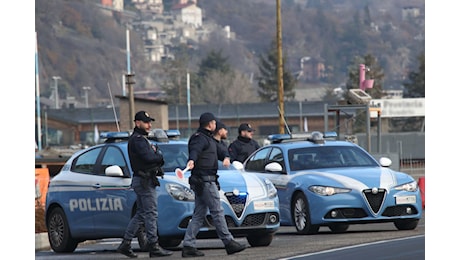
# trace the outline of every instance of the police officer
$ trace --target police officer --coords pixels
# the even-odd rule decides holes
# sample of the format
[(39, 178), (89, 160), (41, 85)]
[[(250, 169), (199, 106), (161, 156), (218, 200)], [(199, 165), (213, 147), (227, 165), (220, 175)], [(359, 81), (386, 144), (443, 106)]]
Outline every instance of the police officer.
[(228, 137), (228, 131), (226, 126), (221, 120), (217, 120), (216, 123), (216, 127), (213, 136), (215, 140), (216, 140), (218, 145), (218, 149), (221, 149), (223, 153), (224, 153), (226, 158), (230, 158), (228, 150), (228, 147), (225, 141)]
[(209, 209), (218, 236), (224, 244), (227, 254), (233, 254), (243, 250), (247, 247), (235, 241), (227, 226), (220, 198), (218, 187), (216, 183), (217, 179), (218, 160), (223, 160), (223, 166), (229, 166), (230, 162), (229, 157), (225, 158), (225, 154), (222, 150), (217, 148), (217, 143), (213, 137), (213, 133), (216, 127), (216, 119), (212, 113), (205, 112), (201, 115), (199, 121), (200, 126), (196, 132), (190, 137), (188, 145), (189, 153), (189, 158), (187, 165), (191, 171), (191, 175), (189, 179), (190, 187), (195, 191), (195, 206), (192, 218), (188, 225), (183, 243), (182, 257), (199, 257), (204, 256), (204, 253), (196, 249), (196, 237)]
[(138, 111), (135, 116), (135, 126), (133, 132), (128, 141), (128, 153), (132, 170), (133, 170), (132, 186), (137, 196), (136, 202), (137, 206), (136, 213), (130, 221), (124, 235), (122, 242), (117, 249), (117, 252), (132, 258), (138, 257), (131, 249), (131, 241), (137, 233), (141, 223), (144, 222), (148, 244), (149, 256), (167, 256), (173, 253), (163, 249), (158, 245), (157, 224), (158, 213), (157, 208), (157, 199), (156, 186), (161, 186), (156, 176), (162, 176), (163, 173), (161, 167), (164, 163), (162, 153), (146, 138), (151, 129), (154, 118), (151, 118), (147, 112), (143, 111)]
[(242, 123), (237, 130), (239, 134), (236, 140), (235, 140), (230, 144), (228, 149), (230, 154), (231, 162), (238, 161), (242, 163), (256, 150), (260, 148), (259, 144), (253, 139), (253, 132), (255, 131), (250, 124), (246, 123)]

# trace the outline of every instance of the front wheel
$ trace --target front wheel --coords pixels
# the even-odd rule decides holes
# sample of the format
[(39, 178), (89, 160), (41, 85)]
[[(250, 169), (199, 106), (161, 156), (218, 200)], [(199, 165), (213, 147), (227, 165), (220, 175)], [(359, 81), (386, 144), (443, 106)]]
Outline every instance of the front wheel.
[(274, 233), (262, 233), (264, 234), (260, 234), (250, 235), (246, 238), (249, 244), (253, 247), (269, 246), (271, 243), (274, 237)]
[(331, 224), (330, 223), (329, 228), (333, 233), (343, 233), (347, 231), (349, 227), (349, 224)]
[(159, 240), (159, 244), (161, 247), (168, 248), (173, 248), (179, 246), (182, 241), (182, 239), (174, 239), (170, 238), (166, 239), (166, 238), (164, 239), (160, 237)]
[(411, 219), (412, 220), (398, 220), (394, 222), (395, 227), (399, 230), (412, 230), (416, 228), (418, 224), (419, 220), (415, 220)]
[(296, 229), (299, 234), (316, 234), (319, 229), (319, 225), (314, 225), (311, 223), (311, 219), (309, 210), (309, 206), (306, 198), (303, 193), (297, 193), (294, 198), (291, 209), (292, 218), (294, 221)]
[(55, 208), (49, 213), (47, 221), (48, 237), (50, 245), (53, 250), (58, 253), (69, 253), (74, 251), (78, 245), (78, 241), (73, 238), (70, 233), (69, 225), (64, 212), (61, 208)]

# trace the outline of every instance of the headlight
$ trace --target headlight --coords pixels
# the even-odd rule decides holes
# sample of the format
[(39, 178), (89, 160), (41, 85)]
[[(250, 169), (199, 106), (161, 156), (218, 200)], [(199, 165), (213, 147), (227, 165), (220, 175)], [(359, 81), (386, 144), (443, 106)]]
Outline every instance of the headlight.
[(273, 198), (277, 196), (277, 192), (276, 188), (273, 184), (269, 179), (264, 179), (264, 182), (266, 186), (268, 195), (269, 198)]
[(174, 199), (182, 201), (194, 201), (194, 192), (189, 188), (185, 186), (177, 184), (169, 183), (167, 184), (166, 185), (166, 190)]
[(347, 193), (351, 191), (351, 189), (341, 188), (326, 186), (311, 186), (310, 185), (309, 190), (317, 194), (324, 196), (329, 196), (341, 193)]
[(412, 182), (399, 185), (394, 188), (397, 190), (410, 191), (412, 192), (417, 190), (418, 186), (417, 182), (415, 181)]

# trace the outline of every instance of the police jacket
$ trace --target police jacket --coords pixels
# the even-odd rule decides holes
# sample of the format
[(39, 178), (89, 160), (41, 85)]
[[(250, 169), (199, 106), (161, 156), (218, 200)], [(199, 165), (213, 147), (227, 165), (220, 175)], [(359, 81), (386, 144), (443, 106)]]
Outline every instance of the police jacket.
[(215, 175), (217, 174), (218, 164), (218, 160), (222, 160), (225, 158), (225, 154), (223, 150), (217, 148), (218, 145), (216, 141), (213, 137), (213, 133), (206, 129), (200, 127), (190, 138), (188, 144), (189, 156), (189, 160), (193, 160), (195, 165), (192, 171), (192, 175), (206, 176)]
[(135, 127), (133, 132), (129, 139), (128, 144), (128, 153), (132, 170), (134, 176), (139, 176), (138, 172), (141, 170), (147, 172), (151, 169), (163, 166), (164, 164), (163, 156), (160, 151), (155, 148), (154, 146), (147, 138), (148, 133), (145, 130)]
[(242, 163), (247, 159), (251, 153), (260, 148), (259, 144), (254, 140), (253, 139), (241, 136), (238, 136), (236, 140), (231, 143), (228, 149), (229, 151), (230, 157), (230, 161), (232, 162), (236, 160)]

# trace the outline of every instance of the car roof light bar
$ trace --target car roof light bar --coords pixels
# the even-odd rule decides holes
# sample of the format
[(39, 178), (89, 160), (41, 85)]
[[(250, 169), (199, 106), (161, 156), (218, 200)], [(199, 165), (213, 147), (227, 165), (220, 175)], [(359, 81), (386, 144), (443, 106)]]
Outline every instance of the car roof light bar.
[(180, 131), (177, 129), (171, 129), (169, 130), (165, 130), (165, 132), (168, 137), (168, 138), (172, 139), (180, 137)]
[(274, 143), (280, 143), (284, 141), (293, 140), (305, 140), (310, 141), (316, 143), (324, 143), (324, 139), (327, 138), (333, 138), (337, 137), (337, 133), (335, 132), (325, 132), (324, 134), (318, 131), (315, 131), (311, 132), (302, 133), (284, 134), (275, 134), (269, 135), (267, 139), (271, 142)]
[[(161, 129), (152, 129), (148, 134), (147, 138), (158, 142), (168, 142), (171, 135), (171, 137), (172, 137), (176, 135), (180, 135), (179, 131), (175, 132), (177, 133), (171, 132), (169, 135), (165, 130)], [(114, 142), (120, 140), (125, 140), (129, 139), (129, 138), (132, 133), (132, 131), (125, 131), (121, 132), (104, 132), (100, 133), (100, 138), (105, 139), (106, 139), (106, 142)]]

